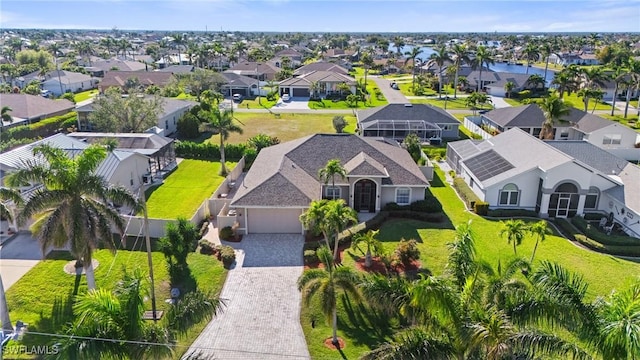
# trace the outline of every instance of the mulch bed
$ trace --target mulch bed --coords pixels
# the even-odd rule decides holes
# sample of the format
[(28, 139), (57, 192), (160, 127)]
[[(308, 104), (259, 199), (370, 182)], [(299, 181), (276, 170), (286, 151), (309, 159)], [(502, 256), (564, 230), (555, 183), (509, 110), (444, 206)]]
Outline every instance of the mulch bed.
[[(356, 268), (361, 271), (372, 273), (387, 274), (387, 270), (383, 263), (379, 257), (372, 257), (372, 266), (368, 268), (364, 267), (365, 259), (366, 258), (362, 257), (356, 261)], [(421, 268), (421, 264), (419, 260), (414, 260), (406, 266), (399, 265), (391, 269), (393, 273), (394, 272), (398, 273), (415, 272)]]
[(332, 342), (332, 337), (328, 337), (330, 338), (325, 339), (324, 344), (327, 348), (334, 350), (344, 349), (346, 344), (344, 340), (342, 338), (338, 337), (338, 347), (335, 346)]

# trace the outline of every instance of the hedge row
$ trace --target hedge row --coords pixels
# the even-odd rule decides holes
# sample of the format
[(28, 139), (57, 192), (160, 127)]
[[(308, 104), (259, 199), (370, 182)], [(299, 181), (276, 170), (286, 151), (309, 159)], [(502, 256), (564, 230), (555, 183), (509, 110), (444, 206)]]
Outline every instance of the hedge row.
[[(219, 145), (208, 143), (199, 143), (187, 141), (176, 141), (175, 149), (177, 157), (192, 159), (216, 161), (220, 161), (220, 150)], [(247, 144), (225, 144), (225, 154), (226, 160), (233, 160), (235, 161), (240, 160), (248, 148)]]
[(487, 216), (492, 217), (538, 217), (538, 213), (532, 210), (516, 209), (495, 209), (488, 211)]
[[(629, 245), (621, 245), (621, 243), (613, 244), (606, 244), (599, 242), (580, 232), (580, 228), (573, 225), (572, 222), (579, 217), (574, 217), (571, 223), (565, 219), (556, 219), (555, 223), (559, 226), (562, 231), (570, 240), (579, 242), (582, 245), (592, 250), (599, 252), (613, 255), (628, 256), (640, 256), (640, 243), (636, 242)], [(630, 239), (636, 239), (630, 237), (618, 236), (618, 238), (627, 238), (626, 242), (628, 243)], [(589, 231), (591, 234), (594, 230), (590, 229)], [(577, 222), (582, 225), (579, 219)]]
[(471, 189), (466, 183), (463, 178), (457, 177), (453, 179), (453, 186), (456, 191), (466, 204), (469, 209), (474, 207), (471, 205), (482, 201)]
[(77, 124), (77, 112), (70, 112), (66, 114), (45, 119), (35, 123), (27, 125), (23, 125), (10, 128), (0, 133), (0, 141), (6, 142), (13, 138), (15, 140), (26, 139), (45, 138), (59, 132), (60, 129), (66, 129)]
[(640, 246), (640, 239), (628, 236), (612, 235), (607, 235), (592, 226), (583, 218), (579, 216), (576, 216), (571, 219), (571, 223), (579, 230), (592, 240), (604, 245), (627, 246)]
[(423, 200), (419, 200), (414, 202), (409, 205), (399, 205), (395, 202), (387, 203), (383, 210), (389, 210), (387, 211), (398, 210), (409, 210), (417, 212), (430, 213), (438, 213), (442, 212), (442, 206), (440, 202), (433, 196), (429, 196)]

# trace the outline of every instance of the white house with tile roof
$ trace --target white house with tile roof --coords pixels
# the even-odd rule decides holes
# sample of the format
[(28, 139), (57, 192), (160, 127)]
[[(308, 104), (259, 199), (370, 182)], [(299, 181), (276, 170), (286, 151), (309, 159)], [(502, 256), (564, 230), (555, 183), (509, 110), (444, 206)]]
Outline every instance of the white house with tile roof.
[[(341, 198), (358, 212), (376, 213), (388, 203), (409, 204), (415, 201), (424, 199), (428, 181), (405, 149), (376, 139), (369, 139), (347, 134), (317, 134), (262, 149), (249, 171), (241, 182), (234, 185), (236, 189), (230, 201), (230, 207), (235, 213), (241, 229), (246, 233), (300, 233), (304, 231), (299, 218), (312, 201), (324, 198)], [(329, 160), (338, 158), (348, 174), (346, 179), (336, 178), (335, 187), (323, 183), (318, 176), (318, 170), (324, 167)]]
[(564, 218), (591, 212), (598, 212), (612, 217), (629, 235), (640, 236), (640, 167), (614, 155), (584, 140), (543, 141), (526, 133), (517, 127), (484, 141), (466, 140), (447, 143), (447, 162), (465, 181), (477, 196), (493, 209), (524, 209), (536, 211), (541, 217)]

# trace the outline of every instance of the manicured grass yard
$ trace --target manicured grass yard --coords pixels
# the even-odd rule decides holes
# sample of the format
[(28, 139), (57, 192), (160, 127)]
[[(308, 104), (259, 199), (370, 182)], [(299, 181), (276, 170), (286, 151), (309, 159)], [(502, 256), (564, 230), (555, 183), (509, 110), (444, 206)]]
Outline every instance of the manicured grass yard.
[(612, 116), (607, 114), (600, 114), (599, 116), (612, 120), (636, 130), (636, 131), (640, 132), (640, 122), (638, 122), (638, 117), (635, 113), (635, 111), (632, 115), (630, 110), (630, 112), (631, 116), (627, 115), (629, 116), (626, 118), (621, 114)]
[(98, 92), (98, 90), (90, 90), (86, 91), (74, 94), (74, 99), (76, 103), (87, 100), (92, 97), (96, 95)]
[[(382, 241), (386, 251), (393, 250), (401, 238), (418, 240), (421, 256), (422, 267), (427, 269), (437, 276), (444, 272), (449, 252), (446, 244), (453, 241), (455, 236), (455, 226), (471, 221), (476, 240), (477, 257), (481, 260), (486, 260), (495, 267), (499, 262), (504, 264), (514, 257), (512, 246), (499, 236), (501, 225), (499, 221), (486, 219), (466, 211), (463, 204), (454, 191), (447, 183), (442, 181), (444, 174), (438, 169), (430, 191), (442, 204), (447, 217), (446, 221), (441, 223), (431, 223), (413, 220), (399, 219), (391, 219), (381, 227), (378, 239)], [(589, 285), (587, 296), (589, 300), (594, 300), (597, 296), (609, 294), (613, 289), (625, 287), (636, 274), (640, 273), (640, 261), (630, 261), (580, 248), (563, 238), (550, 234), (546, 241), (539, 245), (534, 264), (544, 260), (558, 262), (572, 271), (582, 274)], [(398, 325), (389, 322), (365, 306), (358, 306), (351, 303), (342, 295), (339, 301), (339, 318), (338, 333), (346, 342), (346, 346), (343, 350), (343, 358), (355, 360), (371, 349), (388, 340), (392, 331)], [(331, 335), (330, 323), (321, 317), (318, 304), (312, 302), (311, 306), (302, 308), (301, 322), (312, 358), (322, 359), (336, 358), (338, 354), (328, 349), (322, 344), (322, 340)], [(517, 249), (519, 257), (530, 258), (535, 241), (531, 236), (526, 236), (522, 244)], [(343, 256), (343, 266), (354, 266), (356, 259), (362, 256), (361, 252), (348, 249)], [(311, 328), (311, 320), (315, 317), (315, 328)]]
[[(202, 202), (211, 195), (225, 178), (219, 175), (220, 163), (207, 161), (186, 159), (179, 164), (177, 169), (165, 179), (163, 184), (157, 187), (147, 191), (147, 201), (148, 217), (153, 218), (174, 219), (178, 217), (183, 217), (190, 219)], [(232, 162), (226, 162), (228, 171), (234, 168), (236, 163)]]
[(241, 103), (238, 104), (238, 107), (244, 109), (248, 108), (249, 109), (269, 109), (273, 107), (277, 102), (277, 100), (272, 101), (268, 101), (266, 97), (260, 97), (259, 103), (257, 97), (253, 99), (249, 98), (244, 98)]
[[(454, 99), (450, 96), (448, 100), (446, 100), (446, 109), (451, 110), (458, 110), (462, 109), (469, 110), (469, 108), (466, 104), (466, 97), (459, 97), (456, 99)], [(445, 106), (445, 101), (444, 97), (441, 99), (436, 98), (428, 99), (411, 99), (411, 103), (424, 104), (430, 104), (437, 107), (444, 108)], [(492, 105), (490, 103), (483, 107), (487, 109), (492, 109)]]
[[(345, 131), (354, 133), (356, 122), (355, 116), (345, 114), (306, 114), (284, 113), (277, 115), (265, 113), (245, 113), (235, 112), (234, 116), (240, 124), (243, 129), (243, 134), (231, 133), (226, 143), (241, 143), (245, 142), (250, 138), (258, 134), (262, 133), (279, 138), (281, 142), (293, 140), (305, 136), (317, 133), (335, 133), (332, 122), (333, 117), (339, 115), (343, 115), (349, 124)], [(208, 141), (219, 145), (219, 135), (213, 135)]]
[[(59, 252), (51, 254), (51, 259), (41, 261), (6, 292), (12, 322), (19, 320), (29, 324), (29, 331), (40, 332), (61, 333), (66, 322), (71, 321), (70, 314), (55, 316), (54, 306), (68, 299), (74, 292), (83, 293), (87, 291), (85, 276), (78, 278), (74, 275), (68, 275), (63, 270), (64, 265), (72, 259), (67, 253)], [(146, 251), (133, 251), (119, 250), (114, 254), (108, 250), (97, 250), (93, 255), (100, 265), (94, 270), (98, 288), (112, 289), (121, 278), (123, 266), (130, 272), (139, 269), (144, 277), (148, 277), (147, 256)], [(206, 293), (219, 294), (225, 281), (227, 272), (215, 257), (193, 253), (188, 255), (188, 262), (192, 275), (199, 289)], [(170, 284), (165, 259), (162, 253), (152, 252), (153, 259), (156, 297), (158, 310), (167, 310), (169, 305), (163, 300), (170, 298)], [(207, 323), (206, 321), (192, 327), (190, 331), (178, 339), (178, 345), (189, 346)], [(29, 346), (40, 346), (53, 342), (51, 337), (42, 338), (34, 335), (25, 335), (22, 344)], [(176, 351), (181, 353), (187, 348), (177, 347)], [(146, 304), (146, 309), (151, 310), (150, 300)]]

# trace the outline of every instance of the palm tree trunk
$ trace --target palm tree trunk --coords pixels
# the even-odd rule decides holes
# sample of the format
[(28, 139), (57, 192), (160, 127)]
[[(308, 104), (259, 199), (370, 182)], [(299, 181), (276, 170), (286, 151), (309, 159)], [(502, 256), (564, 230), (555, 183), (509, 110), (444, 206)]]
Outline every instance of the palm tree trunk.
[(227, 172), (226, 165), (226, 159), (224, 145), (224, 141), (222, 133), (221, 132), (219, 133), (220, 137), (220, 153), (221, 165), (220, 174), (224, 176), (226, 176)]
[(366, 268), (370, 268), (372, 264), (372, 255), (369, 247), (368, 246), (367, 251), (365, 257), (365, 264), (364, 264)]
[(339, 237), (339, 232), (336, 232), (335, 238), (334, 241), (334, 261), (337, 265), (338, 262), (338, 258), (339, 254), (338, 255)]
[(458, 84), (459, 68), (456, 68), (456, 70), (454, 82), (454, 99), (457, 99), (457, 92)]
[(515, 255), (517, 256), (516, 243), (515, 239), (513, 242), (513, 246), (514, 254)]
[(92, 261), (89, 257), (88, 261), (83, 259), (83, 267), (85, 272), (87, 283), (88, 289), (91, 290), (97, 289), (96, 288), (95, 276)]
[(2, 281), (1, 274), (0, 275), (0, 321), (2, 326), (2, 330), (6, 332), (13, 332), (13, 327), (11, 323), (7, 304), (6, 299), (4, 288)]
[(534, 263), (533, 262), (535, 256), (535, 252), (536, 253), (539, 242), (539, 239), (537, 239), (535, 244), (534, 247), (530, 261), (530, 263)]
[(614, 93), (612, 105), (611, 116), (614, 116), (615, 107), (616, 103), (616, 101), (618, 90), (618, 82), (616, 82), (615, 86)]
[(335, 305), (333, 310), (332, 319), (332, 344), (337, 347), (338, 347), (339, 341), (338, 343), (337, 330), (337, 305)]
[(528, 74), (529, 70), (530, 62), (531, 61), (527, 60), (527, 64), (526, 73), (524, 74)]
[(631, 88), (629, 85), (627, 88), (626, 101), (626, 103), (624, 113), (624, 118), (627, 118), (628, 111), (631, 95)]
[(547, 73), (549, 63), (549, 59), (550, 55), (549, 54), (546, 58), (546, 61), (544, 73), (544, 83), (543, 88), (546, 87)]
[(437, 98), (441, 99), (442, 87), (442, 66), (440, 66), (439, 69), (438, 79), (439, 81), (438, 93), (439, 97)]
[(481, 92), (480, 91), (482, 87), (482, 64), (480, 65), (479, 76), (477, 90), (477, 92)]
[(587, 112), (588, 112), (589, 97), (585, 95), (584, 100), (583, 98), (584, 107), (584, 111)]

